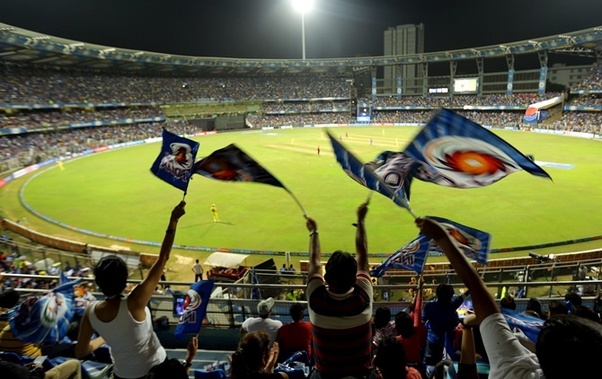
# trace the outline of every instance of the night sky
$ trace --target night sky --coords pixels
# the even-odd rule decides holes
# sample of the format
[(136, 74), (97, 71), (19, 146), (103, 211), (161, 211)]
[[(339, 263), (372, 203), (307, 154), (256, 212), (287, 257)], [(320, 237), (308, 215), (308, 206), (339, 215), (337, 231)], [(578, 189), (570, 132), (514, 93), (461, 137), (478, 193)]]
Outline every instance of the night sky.
[[(291, 59), (301, 57), (301, 15), (295, 12), (289, 0), (0, 0), (0, 22), (55, 36), (109, 46), (174, 54), (200, 56)], [(565, 33), (602, 25), (602, 1), (596, 0), (413, 0), (409, 1), (377, 0), (315, 0), (314, 10), (306, 16), (306, 54), (308, 59), (383, 55), (383, 32), (389, 27), (404, 24), (425, 24), (425, 51), (430, 52), (484, 46)]]

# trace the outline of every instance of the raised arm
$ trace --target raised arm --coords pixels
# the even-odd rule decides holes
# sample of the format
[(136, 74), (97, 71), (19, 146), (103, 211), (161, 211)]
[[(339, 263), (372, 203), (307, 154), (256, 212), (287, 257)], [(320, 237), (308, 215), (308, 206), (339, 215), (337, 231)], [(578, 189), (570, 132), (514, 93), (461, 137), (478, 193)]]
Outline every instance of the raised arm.
[(368, 211), (368, 202), (361, 204), (357, 211), (357, 225), (355, 242), (356, 246), (356, 258), (358, 265), (358, 270), (369, 271), (369, 266), (367, 254), (367, 240), (364, 222), (366, 215)]
[(479, 323), (492, 314), (500, 312), (493, 298), (482, 279), (476, 270), (463, 254), (456, 247), (451, 240), (449, 235), (444, 231), (440, 225), (427, 218), (425, 219), (417, 218), (416, 223), (421, 230), (423, 234), (437, 242), (454, 268), (456, 273), (464, 283), (470, 292), (473, 302), (476, 316)]
[(192, 364), (192, 361), (198, 349), (198, 338), (197, 336), (193, 336), (189, 342), (187, 346), (187, 350), (185, 356), (184, 366), (186, 370), (187, 373)]
[[(182, 201), (172, 210), (170, 218), (161, 247), (159, 256), (157, 260), (152, 266), (147, 276), (132, 292), (128, 299), (128, 307), (131, 312), (143, 311), (153, 294), (155, 289), (160, 281), (163, 270), (169, 258), (175, 236), (178, 221), (185, 213), (186, 202)], [(135, 315), (135, 319), (141, 319)]]
[(306, 217), (306, 225), (309, 232), (309, 254), (308, 275), (308, 279), (315, 274), (321, 274), (322, 270), (321, 263), (321, 249), (316, 221), (309, 217)]
[(413, 324), (415, 328), (419, 328), (422, 323), (422, 316), (423, 294), (423, 289), (424, 279), (422, 275), (421, 275), (418, 281), (418, 286), (415, 297), (413, 300), (414, 311), (413, 312), (413, 319), (414, 323)]

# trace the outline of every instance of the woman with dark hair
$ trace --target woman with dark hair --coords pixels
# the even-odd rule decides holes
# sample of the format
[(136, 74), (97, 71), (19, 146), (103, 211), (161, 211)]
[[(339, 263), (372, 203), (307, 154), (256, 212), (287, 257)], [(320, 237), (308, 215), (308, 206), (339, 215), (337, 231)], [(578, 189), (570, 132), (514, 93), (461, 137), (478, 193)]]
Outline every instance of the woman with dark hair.
[[(92, 353), (106, 342), (110, 347), (111, 357), (114, 364), (113, 369), (115, 378), (137, 378), (144, 377), (152, 367), (165, 361), (166, 353), (153, 330), (150, 312), (147, 306), (159, 281), (170, 254), (178, 221), (185, 213), (185, 202), (183, 201), (172, 210), (170, 219), (157, 261), (153, 265), (145, 279), (125, 298), (122, 294), (127, 284), (128, 270), (126, 263), (118, 256), (112, 255), (101, 258), (94, 269), (95, 281), (105, 297), (104, 301), (94, 302), (88, 306), (82, 319), (77, 343), (75, 349), (76, 358), (82, 358)], [(92, 335), (95, 331), (101, 336), (93, 339)]]
[(525, 311), (522, 313), (526, 314), (539, 318), (544, 319), (546, 315), (544, 313), (542, 310), (542, 306), (539, 300), (535, 298), (530, 298), (527, 303)]
[(384, 339), (379, 343), (377, 353), (373, 361), (373, 370), (370, 379), (421, 379), (422, 377), (418, 370), (414, 368), (406, 366), (407, 362), (404, 347), (398, 339), (393, 337)]
[(385, 306), (380, 306), (382, 307), (377, 308), (373, 320), (373, 340), (374, 348), (376, 349), (381, 340), (389, 337), (393, 337), (397, 335), (394, 322), (391, 319), (391, 312), (389, 308)]
[(279, 354), (279, 349), (278, 342), (274, 342), (271, 349), (269, 348), (270, 342), (270, 338), (268, 334), (264, 332), (250, 332), (243, 336), (236, 351), (232, 356), (231, 369), (231, 379), (288, 379), (288, 375), (283, 372), (274, 372), (274, 368)]

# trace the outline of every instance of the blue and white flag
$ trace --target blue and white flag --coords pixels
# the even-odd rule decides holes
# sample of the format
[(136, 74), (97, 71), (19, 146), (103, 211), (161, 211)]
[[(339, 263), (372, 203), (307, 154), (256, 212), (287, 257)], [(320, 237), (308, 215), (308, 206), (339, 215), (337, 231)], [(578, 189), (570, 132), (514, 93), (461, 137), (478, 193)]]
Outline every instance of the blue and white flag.
[(501, 308), (501, 312), (505, 319), (508, 324), (512, 330), (517, 329), (521, 330), (532, 342), (537, 342), (538, 334), (544, 323), (542, 319), (522, 313), (509, 309)]
[[(483, 264), (487, 264), (491, 242), (491, 234), (455, 222), (447, 219), (433, 216), (427, 216), (425, 217), (439, 224), (448, 235), (457, 248), (469, 258)], [(442, 250), (435, 244), (431, 250), (442, 252)]]
[(403, 247), (391, 255), (382, 263), (377, 267), (370, 271), (370, 275), (373, 277), (382, 277), (389, 268), (407, 269), (421, 274), (423, 270), (427, 255), (432, 240), (422, 235), (420, 235)]
[(178, 338), (182, 338), (185, 334), (192, 333), (198, 333), (206, 316), (207, 307), (214, 284), (214, 280), (202, 280), (191, 284), (184, 302), (184, 310), (180, 317), (176, 326), (174, 335)]
[(41, 343), (47, 342), (52, 343), (60, 342), (66, 335), (70, 324), (73, 320), (74, 312), (74, 293), (73, 286), (78, 281), (71, 281), (60, 285), (42, 296), (31, 296), (27, 298), (19, 305), (9, 310), (9, 325), (14, 336), (22, 342)]
[(430, 167), (429, 172), (438, 174), (430, 177), (421, 177), (417, 175), (416, 178), (441, 185), (462, 188), (471, 188), (485, 186), (492, 184), (512, 173), (522, 169), (533, 175), (551, 179), (549, 175), (529, 158), (495, 134), (478, 124), (458, 114), (446, 109), (441, 109), (424, 127), (402, 153)]
[(161, 152), (150, 169), (152, 173), (161, 179), (179, 189), (186, 192), (192, 173), (194, 163), (200, 144), (197, 142), (182, 137), (163, 129), (162, 138), (163, 138)]
[(399, 206), (409, 209), (409, 203), (405, 195), (403, 186), (393, 187), (386, 184), (375, 172), (370, 164), (364, 164), (341, 144), (330, 132), (327, 132), (330, 140), (337, 160), (347, 175), (362, 185), (370, 189), (378, 192), (394, 201)]

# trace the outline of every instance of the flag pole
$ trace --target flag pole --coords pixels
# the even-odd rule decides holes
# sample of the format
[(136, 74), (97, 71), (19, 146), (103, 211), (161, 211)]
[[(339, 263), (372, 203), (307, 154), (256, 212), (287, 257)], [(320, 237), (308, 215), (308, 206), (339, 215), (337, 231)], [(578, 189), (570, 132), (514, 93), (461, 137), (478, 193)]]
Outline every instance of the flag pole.
[(297, 198), (287, 187), (283, 186), (283, 187), (291, 196), (295, 201), (299, 207), (302, 211), (305, 218), (306, 217), (307, 219), (307, 214), (304, 208), (300, 202)]
[(374, 192), (373, 190), (370, 190), (367, 197), (366, 202), (366, 204), (369, 204), (372, 196)]
[(415, 218), (413, 219), (418, 219), (419, 217), (419, 216), (415, 214), (413, 210), (409, 207), (409, 203), (407, 208), (406, 208), (410, 214)]

